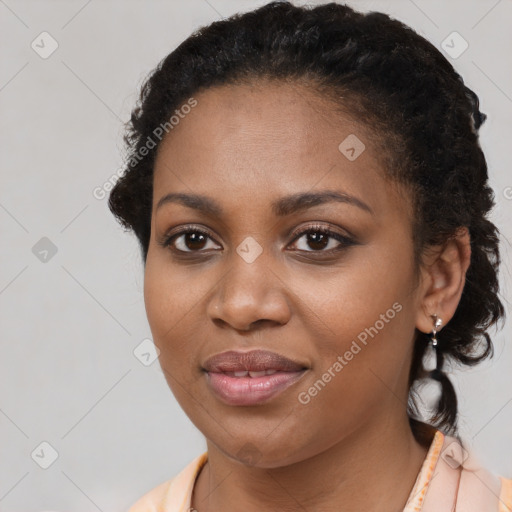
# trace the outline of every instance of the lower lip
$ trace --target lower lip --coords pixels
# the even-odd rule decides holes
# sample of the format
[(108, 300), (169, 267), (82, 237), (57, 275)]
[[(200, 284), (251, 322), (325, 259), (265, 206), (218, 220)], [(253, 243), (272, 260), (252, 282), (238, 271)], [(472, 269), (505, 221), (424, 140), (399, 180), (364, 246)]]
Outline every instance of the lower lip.
[(268, 401), (273, 398), (298, 381), (304, 375), (305, 370), (295, 372), (277, 372), (271, 375), (259, 377), (234, 377), (221, 373), (207, 372), (207, 381), (210, 387), (213, 391), (221, 400), (229, 405), (247, 406), (260, 404)]

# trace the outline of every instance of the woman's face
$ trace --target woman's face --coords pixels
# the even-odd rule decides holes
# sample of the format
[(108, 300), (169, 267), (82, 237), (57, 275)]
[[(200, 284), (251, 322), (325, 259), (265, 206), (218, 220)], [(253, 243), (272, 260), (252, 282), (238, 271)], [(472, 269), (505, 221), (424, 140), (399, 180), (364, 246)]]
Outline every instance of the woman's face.
[[(385, 180), (376, 144), (362, 126), (333, 112), (333, 106), (302, 86), (263, 82), (253, 85), (215, 87), (194, 96), (198, 104), (178, 122), (161, 143), (155, 165), (151, 238), (146, 262), (144, 293), (148, 318), (165, 377), (180, 405), (209, 442), (228, 456), (263, 467), (287, 465), (311, 457), (346, 439), (358, 429), (377, 429), (384, 422), (404, 419), (408, 392), (408, 378), (419, 300), (415, 285), (409, 196)], [(227, 351), (239, 352), (216, 360), (206, 360)], [(270, 351), (279, 356), (257, 353), (253, 350)], [(286, 365), (278, 356), (292, 360)]]

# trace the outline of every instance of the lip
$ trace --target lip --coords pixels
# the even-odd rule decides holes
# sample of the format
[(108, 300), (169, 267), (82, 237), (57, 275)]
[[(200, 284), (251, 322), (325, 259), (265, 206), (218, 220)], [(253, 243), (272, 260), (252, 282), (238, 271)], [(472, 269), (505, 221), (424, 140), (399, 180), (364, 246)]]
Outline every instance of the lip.
[(255, 405), (267, 402), (297, 382), (307, 370), (307, 366), (276, 353), (264, 350), (253, 350), (249, 352), (229, 351), (212, 356), (204, 363), (203, 368), (206, 372), (208, 386), (220, 400), (230, 405), (244, 406)]
[(287, 372), (299, 371), (305, 369), (306, 365), (299, 363), (277, 353), (265, 350), (253, 350), (245, 352), (231, 350), (212, 356), (203, 364), (203, 368), (208, 372), (232, 372), (245, 370), (248, 371), (256, 371), (273, 370)]

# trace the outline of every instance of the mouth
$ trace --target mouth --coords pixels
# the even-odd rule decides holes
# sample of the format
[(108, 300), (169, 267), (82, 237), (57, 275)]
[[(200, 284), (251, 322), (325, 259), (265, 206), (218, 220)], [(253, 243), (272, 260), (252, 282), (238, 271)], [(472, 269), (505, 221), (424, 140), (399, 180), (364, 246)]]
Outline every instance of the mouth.
[(244, 406), (257, 405), (267, 402), (297, 382), (309, 368), (305, 365), (273, 352), (262, 350), (254, 350), (249, 352), (228, 351), (209, 358), (203, 365), (203, 369), (206, 373), (208, 386), (215, 396), (228, 405)]

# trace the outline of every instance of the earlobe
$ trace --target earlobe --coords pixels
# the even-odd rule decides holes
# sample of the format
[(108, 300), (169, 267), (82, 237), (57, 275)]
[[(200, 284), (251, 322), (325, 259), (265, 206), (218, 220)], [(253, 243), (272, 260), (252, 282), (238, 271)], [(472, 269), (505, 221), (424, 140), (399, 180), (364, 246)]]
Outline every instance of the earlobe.
[(422, 269), (423, 274), (421, 294), (416, 323), (416, 328), (422, 332), (429, 334), (432, 330), (432, 314), (442, 319), (443, 325), (446, 325), (455, 313), (464, 289), (466, 274), (470, 264), (471, 255), (470, 236), (467, 227), (462, 227), (445, 244), (434, 251)]

